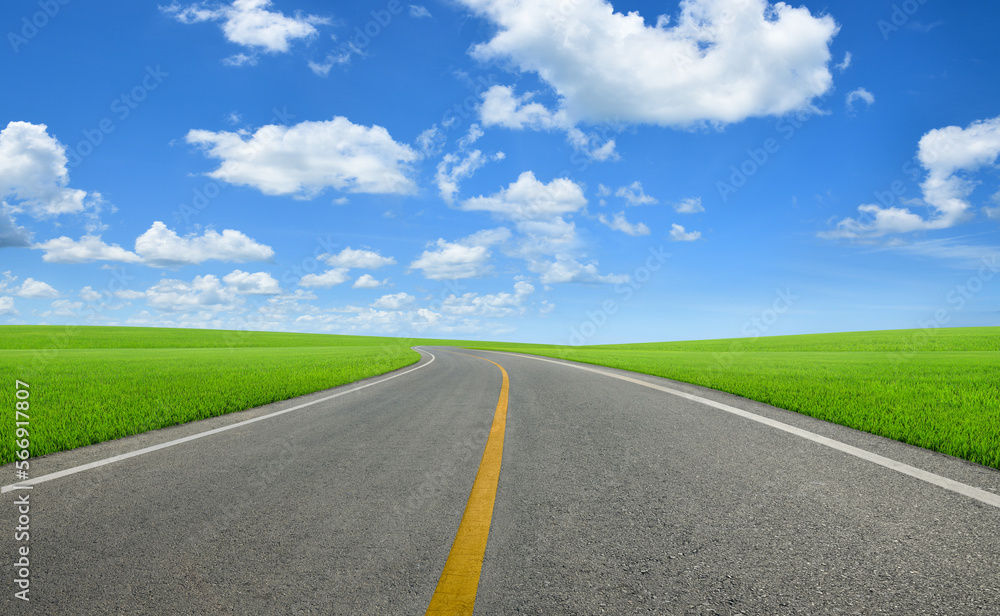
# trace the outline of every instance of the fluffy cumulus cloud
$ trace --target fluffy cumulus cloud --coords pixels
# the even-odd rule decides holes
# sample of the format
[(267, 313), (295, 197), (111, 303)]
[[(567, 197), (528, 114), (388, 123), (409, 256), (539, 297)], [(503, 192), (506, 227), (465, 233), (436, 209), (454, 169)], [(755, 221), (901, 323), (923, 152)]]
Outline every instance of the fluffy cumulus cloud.
[(347, 246), (339, 253), (335, 255), (321, 255), (321, 259), (325, 261), (328, 265), (339, 268), (376, 269), (397, 263), (395, 259), (391, 257), (384, 257), (376, 251), (364, 249), (353, 249)]
[(83, 213), (95, 199), (99, 200), (99, 195), (89, 195), (86, 191), (69, 187), (68, 159), (65, 146), (48, 134), (46, 125), (12, 121), (0, 133), (0, 200), (5, 202), (0, 213), (0, 243), (6, 235), (8, 242), (24, 242), (26, 231), (15, 226), (11, 216), (12, 209), (25, 210), (36, 218), (45, 218), (62, 214)]
[(223, 277), (223, 282), (231, 288), (234, 292), (244, 295), (276, 295), (282, 292), (278, 281), (266, 272), (260, 272), (252, 273), (239, 270), (236, 270)]
[[(333, 269), (317, 274), (307, 274), (300, 280), (300, 285), (308, 287), (316, 287), (329, 288), (343, 283), (350, 280), (349, 269), (376, 269), (397, 263), (394, 258), (383, 256), (376, 251), (347, 247), (336, 254), (324, 254), (318, 257)], [(376, 288), (385, 284), (385, 281), (379, 281), (369, 274), (359, 277), (351, 287), (356, 288)]]
[(600, 274), (595, 263), (581, 263), (577, 260), (560, 255), (558, 255), (554, 261), (542, 263), (538, 266), (533, 267), (533, 271), (539, 272), (539, 279), (544, 284), (568, 283), (573, 282), (620, 284), (628, 282), (630, 278), (628, 275), (617, 275), (613, 274), (605, 275)]
[(221, 160), (220, 167), (207, 175), (224, 182), (253, 187), (268, 195), (287, 195), (306, 199), (313, 198), (327, 188), (353, 193), (408, 194), (415, 191), (415, 185), (410, 176), (410, 164), (420, 156), (407, 145), (395, 142), (385, 128), (376, 125), (370, 127), (354, 124), (342, 116), (327, 121), (307, 121), (292, 126), (266, 125), (253, 132), (213, 132), (205, 130), (192, 130), (186, 135), (187, 142), (201, 147), (207, 156)]
[[(230, 4), (211, 8), (202, 3), (185, 6), (175, 2), (160, 9), (185, 24), (213, 21), (219, 22), (226, 38), (229, 42), (249, 48), (255, 52), (261, 50), (272, 53), (288, 52), (292, 41), (318, 35), (316, 25), (329, 23), (328, 19), (312, 15), (297, 14), (293, 17), (286, 16), (282, 12), (271, 10), (272, 0), (235, 0)], [(233, 57), (229, 64), (239, 64)], [(245, 58), (253, 57), (243, 54), (237, 54)], [(243, 64), (250, 63), (244, 60)]]
[(215, 260), (231, 262), (268, 261), (273, 257), (274, 251), (268, 246), (258, 243), (239, 231), (226, 229), (221, 234), (213, 230), (208, 230), (202, 235), (192, 235), (182, 238), (175, 232), (167, 228), (164, 223), (157, 221), (148, 230), (136, 239), (135, 251), (141, 258), (144, 264), (156, 267), (175, 267), (192, 264), (199, 264), (209, 260)]
[(516, 130), (525, 129), (548, 131), (558, 130), (566, 132), (568, 141), (579, 151), (585, 152), (591, 158), (600, 161), (618, 159), (615, 139), (603, 140), (595, 134), (587, 134), (575, 126), (574, 122), (564, 110), (551, 111), (541, 103), (532, 100), (536, 93), (517, 95), (512, 87), (495, 84), (483, 93), (480, 108), (480, 119), (485, 126), (499, 126)]
[(688, 214), (693, 214), (700, 213), (705, 211), (700, 197), (692, 198), (685, 199), (674, 205), (674, 209), (677, 213)]
[(604, 214), (599, 215), (599, 221), (613, 230), (620, 231), (628, 235), (635, 236), (650, 235), (650, 229), (642, 222), (634, 224), (629, 222), (626, 218), (624, 211), (614, 214), (612, 219), (609, 220)]
[(515, 0), (460, 0), (463, 4), (494, 23), (499, 29), (492, 39), (473, 47), (472, 54), (480, 60), (497, 60), (512, 64), (523, 72), (535, 74), (552, 87), (559, 100), (555, 111), (511, 91), (493, 90), (483, 103), (483, 117), (505, 125), (536, 128), (577, 123), (625, 122), (672, 126), (684, 126), (705, 122), (722, 125), (759, 117), (812, 109), (814, 100), (832, 87), (830, 43), (838, 31), (837, 23), (828, 15), (813, 16), (807, 8), (758, 0), (684, 0), (675, 21), (663, 16), (651, 27), (639, 13), (617, 14), (607, 0), (576, 0), (562, 3), (526, 2)]
[(233, 309), (239, 301), (238, 293), (229, 288), (217, 277), (213, 275), (195, 276), (191, 283), (175, 279), (165, 279), (158, 282), (143, 294), (149, 306), (161, 311), (174, 312), (206, 309), (212, 311)]
[(44, 282), (28, 277), (20, 286), (15, 293), (18, 297), (36, 299), (53, 299), (59, 296), (58, 291), (50, 285)]
[(408, 266), (412, 270), (421, 270), (426, 278), (434, 280), (452, 280), (484, 276), (490, 271), (489, 262), (491, 255), (490, 247), (508, 240), (511, 236), (510, 231), (503, 227), (494, 229), (484, 230), (454, 242), (449, 242), (441, 238), (429, 244), (427, 249)]
[(683, 225), (673, 224), (670, 235), (671, 241), (684, 242), (696, 241), (701, 238), (701, 233), (697, 231), (688, 232)]
[(138, 263), (142, 260), (140, 256), (123, 248), (119, 245), (105, 243), (100, 236), (90, 235), (85, 235), (78, 240), (63, 236), (33, 245), (33, 248), (43, 250), (43, 261), (51, 263), (84, 263), (96, 261), (111, 261), (125, 263)]
[(540, 182), (531, 171), (525, 171), (515, 181), (491, 195), (468, 199), (459, 206), (462, 210), (488, 212), (502, 220), (513, 222), (517, 233), (516, 241), (507, 250), (508, 254), (527, 260), (529, 270), (539, 275), (543, 282), (607, 282), (620, 281), (621, 277), (599, 275), (594, 263), (583, 264), (578, 261), (581, 246), (577, 236), (575, 223), (566, 218), (586, 208), (587, 200), (580, 185), (566, 178), (557, 178), (547, 183)]
[(924, 216), (906, 207), (869, 204), (859, 206), (860, 217), (841, 220), (834, 229), (819, 234), (825, 238), (870, 239), (895, 234), (946, 229), (967, 221), (972, 217), (970, 197), (979, 183), (973, 176), (985, 167), (995, 168), (1000, 154), (1000, 117), (974, 122), (965, 128), (954, 126), (931, 130), (920, 139), (917, 157), (926, 174), (921, 186), (922, 202), (918, 205), (927, 205), (931, 214)]
[(413, 303), (417, 298), (405, 292), (394, 294), (384, 295), (371, 304), (372, 308), (392, 310), (399, 310)]
[(12, 297), (8, 296), (0, 296), (0, 315), (17, 315), (18, 313), (14, 305), (14, 301)]
[(442, 301), (440, 309), (443, 314), (467, 317), (474, 316), (489, 318), (502, 318), (520, 315), (525, 313), (525, 301), (535, 290), (534, 286), (524, 280), (515, 282), (513, 293), (504, 292), (482, 295), (475, 293), (467, 293), (460, 295), (451, 294)]
[(343, 268), (335, 268), (319, 274), (307, 274), (301, 278), (299, 284), (304, 287), (323, 288), (329, 288), (343, 283), (349, 280), (350, 276), (347, 269)]
[(144, 291), (125, 290), (114, 293), (118, 298), (130, 301), (144, 299), (148, 306), (158, 311), (172, 313), (185, 313), (200, 312), (209, 315), (225, 311), (235, 311), (241, 309), (245, 302), (244, 295), (262, 295), (275, 296), (282, 293), (277, 281), (267, 272), (259, 272), (253, 273), (236, 270), (221, 278), (214, 275), (198, 275), (190, 282), (177, 279), (163, 279)]
[(472, 198), (462, 202), (461, 208), (468, 211), (483, 211), (490, 212), (501, 218), (520, 223), (536, 221), (546, 221), (581, 210), (586, 206), (587, 201), (580, 186), (567, 178), (556, 178), (547, 184), (540, 182), (530, 170), (520, 174), (517, 180), (505, 188), (492, 195)]
[(353, 283), (352, 288), (359, 289), (372, 289), (379, 288), (387, 284), (387, 280), (380, 280), (369, 274), (363, 274)]
[(136, 239), (134, 252), (126, 250), (117, 244), (109, 244), (103, 241), (100, 236), (86, 235), (77, 240), (64, 236), (34, 245), (33, 248), (44, 250), (43, 260), (52, 263), (83, 263), (97, 261), (111, 261), (125, 263), (139, 263), (155, 267), (175, 267), (202, 263), (209, 260), (232, 262), (269, 261), (274, 255), (273, 249), (255, 241), (239, 231), (227, 229), (220, 233), (210, 229), (201, 235), (194, 234), (182, 237), (161, 222), (156, 220), (150, 228)]
[(618, 188), (615, 193), (616, 196), (625, 199), (626, 203), (631, 206), (654, 204), (658, 203), (658, 199), (645, 194), (642, 186), (639, 181), (632, 182), (632, 184)]

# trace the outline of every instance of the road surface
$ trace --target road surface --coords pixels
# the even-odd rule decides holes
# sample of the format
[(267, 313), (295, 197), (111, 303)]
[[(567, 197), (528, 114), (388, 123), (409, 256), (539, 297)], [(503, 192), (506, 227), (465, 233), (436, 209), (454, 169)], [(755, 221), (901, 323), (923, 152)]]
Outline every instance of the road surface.
[[(718, 392), (658, 378), (501, 353), (428, 347), (419, 364), (389, 375), (272, 405), (32, 460), (32, 479), (221, 428), (201, 437), (3, 493), (4, 562), (16, 561), (17, 499), (30, 495), (30, 603), (15, 598), (15, 567), (5, 567), (4, 614), (224, 614), (421, 615), (426, 614), (459, 529), (498, 409), (503, 377), (497, 362), (510, 375), (502, 458), (475, 601), (476, 615), (717, 614), (891, 614), (994, 615), (1000, 613), (1000, 508), (988, 500), (1000, 491), (1000, 472)], [(854, 454), (857, 450), (927, 473), (936, 484)], [(0, 471), (13, 481), (12, 465)]]

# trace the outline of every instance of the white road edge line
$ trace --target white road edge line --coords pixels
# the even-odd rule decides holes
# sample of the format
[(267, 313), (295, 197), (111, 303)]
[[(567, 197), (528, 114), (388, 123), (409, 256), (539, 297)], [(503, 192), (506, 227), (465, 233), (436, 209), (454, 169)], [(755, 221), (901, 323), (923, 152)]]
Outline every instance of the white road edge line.
[(581, 365), (531, 355), (498, 351), (483, 351), (517, 356), (561, 365), (595, 373), (644, 386), (709, 406), (768, 426), (800, 437), (915, 478), (995, 507), (1000, 508), (1000, 495), (989, 492), (877, 454), (768, 418), (699, 396), (625, 376)]
[(198, 439), (281, 415), (352, 393), (405, 375), (430, 365), (437, 358), (427, 350), (414, 349), (421, 353), (426, 353), (432, 357), (430, 361), (400, 373), (324, 397), (316, 400), (250, 419), (148, 447), (41, 476), (14, 484), (4, 486), (0, 489), (0, 493), (5, 493), (89, 470)]

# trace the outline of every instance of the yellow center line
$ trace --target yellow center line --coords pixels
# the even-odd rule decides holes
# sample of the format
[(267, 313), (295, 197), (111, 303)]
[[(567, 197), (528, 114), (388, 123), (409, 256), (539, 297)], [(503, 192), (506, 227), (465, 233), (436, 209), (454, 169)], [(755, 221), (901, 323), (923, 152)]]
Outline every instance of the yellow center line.
[(484, 358), (468, 355), (495, 364), (502, 372), (502, 386), (491, 429), (475, 481), (454, 541), (426, 615), (472, 615), (493, 512), (501, 464), (508, 400), (509, 380), (507, 372), (500, 364)]

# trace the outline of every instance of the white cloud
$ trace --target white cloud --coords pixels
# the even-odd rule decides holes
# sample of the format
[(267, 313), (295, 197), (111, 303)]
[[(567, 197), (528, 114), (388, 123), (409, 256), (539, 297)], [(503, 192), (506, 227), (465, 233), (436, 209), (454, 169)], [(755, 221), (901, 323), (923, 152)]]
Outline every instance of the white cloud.
[(566, 178), (557, 178), (546, 184), (538, 180), (531, 171), (526, 171), (507, 187), (490, 196), (481, 196), (466, 200), (459, 206), (464, 210), (489, 212), (502, 219), (513, 221), (519, 234), (518, 243), (509, 249), (508, 254), (526, 259), (529, 270), (539, 275), (543, 282), (605, 282), (627, 280), (627, 276), (603, 276), (596, 271), (596, 263), (581, 264), (577, 259), (580, 248), (574, 223), (564, 217), (585, 209), (587, 202), (581, 186)]
[[(435, 179), (441, 196), (447, 203), (453, 204), (455, 195), (459, 189), (459, 180), (471, 178), (474, 172), (491, 160), (496, 161), (503, 160), (505, 156), (503, 152), (498, 152), (491, 156), (487, 156), (477, 149), (470, 152), (468, 148), (484, 134), (479, 124), (472, 124), (467, 134), (459, 140), (459, 151), (445, 155), (437, 165)], [(427, 136), (428, 141), (433, 137)]]
[(10, 207), (0, 201), (0, 248), (11, 247), (30, 247), (32, 239), (32, 234), (27, 228), (17, 225), (9, 211)]
[(99, 293), (95, 291), (92, 287), (88, 285), (82, 288), (78, 293), (80, 298), (87, 302), (96, 302), (102, 299), (103, 296)]
[(232, 289), (237, 293), (244, 295), (276, 295), (282, 292), (278, 281), (266, 272), (261, 272), (251, 273), (240, 270), (236, 270), (223, 277), (223, 281)]
[(52, 302), (50, 310), (43, 312), (41, 316), (45, 318), (53, 316), (70, 317), (77, 317), (84, 306), (82, 302), (66, 300), (65, 299)]
[(352, 286), (352, 288), (359, 289), (359, 288), (368, 289), (374, 289), (387, 285), (387, 280), (380, 281), (371, 275), (369, 274), (364, 274), (357, 279)]
[(221, 62), (228, 66), (240, 67), (245, 66), (256, 66), (258, 63), (258, 56), (255, 54), (248, 55), (241, 52), (225, 58)]
[(385, 266), (395, 264), (396, 260), (391, 257), (384, 257), (376, 251), (346, 247), (339, 253), (335, 255), (321, 255), (321, 259), (329, 265), (338, 268), (350, 269), (354, 268), (361, 269), (378, 269)]
[(299, 284), (304, 287), (314, 287), (329, 288), (343, 283), (350, 279), (347, 269), (332, 269), (320, 274), (308, 274), (302, 277)]
[(487, 264), (491, 254), (489, 247), (507, 240), (511, 235), (508, 229), (502, 227), (481, 231), (452, 243), (441, 238), (429, 244), (427, 249), (408, 267), (412, 270), (419, 268), (428, 279), (439, 280), (470, 278), (485, 275), (490, 270)]
[[(616, 160), (620, 157), (619, 156), (616, 151), (616, 141), (613, 139), (609, 139), (602, 145), (586, 153), (592, 158), (597, 161)], [(587, 144), (591, 139), (587, 137)], [(586, 151), (585, 147), (580, 149)]]
[(374, 301), (370, 306), (378, 309), (398, 310), (414, 302), (416, 298), (408, 293), (403, 292), (390, 295), (385, 295)]
[(554, 262), (538, 262), (532, 265), (532, 270), (540, 274), (540, 281), (544, 284), (566, 283), (573, 282), (591, 282), (613, 284), (619, 284), (628, 282), (630, 278), (628, 275), (601, 275), (595, 263), (582, 264), (572, 258), (558, 257)]
[(416, 139), (416, 143), (420, 148), (421, 157), (428, 158), (437, 154), (442, 150), (447, 140), (445, 133), (439, 128), (437, 124), (433, 124), (430, 128), (426, 129), (419, 134)]
[(854, 112), (854, 104), (858, 101), (864, 101), (869, 108), (875, 101), (874, 95), (864, 88), (859, 88), (849, 93), (846, 97), (846, 106), (849, 112)]
[(611, 121), (676, 126), (705, 122), (723, 125), (753, 117), (778, 116), (794, 111), (812, 111), (814, 100), (832, 88), (829, 45), (839, 28), (831, 16), (814, 17), (807, 8), (756, 0), (686, 0), (673, 26), (647, 27), (639, 13), (617, 14), (606, 0), (581, 0), (560, 4), (506, 0), (460, 0), (465, 5), (493, 22), (499, 30), (490, 41), (474, 46), (472, 53), (478, 59), (511, 62), (523, 72), (539, 75), (560, 97), (557, 111), (549, 111), (525, 101), (511, 109), (512, 92), (493, 91), (483, 116), (526, 127), (544, 127), (546, 123), (598, 123)]
[(658, 200), (645, 194), (642, 185), (638, 180), (629, 185), (618, 188), (614, 195), (625, 199), (628, 205), (633, 206), (651, 204), (657, 204)]
[(182, 238), (160, 221), (155, 221), (148, 230), (137, 238), (135, 244), (135, 251), (142, 259), (144, 264), (155, 267), (173, 267), (192, 264), (199, 264), (209, 260), (217, 260), (230, 262), (269, 261), (274, 255), (274, 251), (268, 246), (258, 243), (241, 232), (226, 228), (221, 234), (213, 230), (208, 230), (202, 236), (192, 235)]
[(603, 214), (599, 216), (599, 221), (603, 224), (614, 230), (620, 231), (631, 236), (636, 236), (649, 235), (651, 230), (643, 223), (632, 224), (628, 222), (623, 211), (614, 214), (614, 218), (609, 221), (607, 217)]
[(618, 158), (615, 148), (616, 144), (614, 139), (609, 139), (598, 145), (600, 138), (594, 134), (587, 134), (577, 128), (567, 115), (562, 111), (551, 112), (541, 103), (531, 101), (535, 94), (527, 93), (519, 97), (510, 86), (494, 85), (482, 94), (482, 103), (479, 110), (482, 123), (486, 126), (499, 126), (517, 130), (526, 129), (550, 131), (555, 130), (566, 132), (568, 141), (579, 151), (586, 153), (590, 158), (600, 161)]
[(449, 204), (454, 203), (454, 196), (459, 190), (459, 180), (471, 177), (473, 173), (486, 163), (486, 158), (479, 149), (466, 154), (464, 158), (457, 154), (446, 154), (438, 164), (435, 178), (441, 197)]
[(191, 264), (199, 264), (208, 260), (216, 260), (234, 262), (257, 261), (269, 261), (275, 254), (270, 247), (256, 242), (241, 232), (228, 229), (220, 233), (210, 229), (200, 236), (192, 235), (182, 238), (160, 221), (155, 221), (150, 228), (135, 240), (135, 253), (124, 249), (119, 244), (106, 244), (100, 236), (86, 235), (77, 241), (65, 236), (34, 245), (33, 248), (45, 250), (43, 261), (55, 263), (83, 263), (95, 261), (115, 261), (125, 263), (140, 263), (154, 267), (174, 267)]
[(409, 9), (409, 13), (411, 17), (418, 18), (427, 18), (432, 17), (431, 13), (425, 6), (421, 5), (410, 5)]
[(152, 320), (160, 326), (170, 325), (186, 327), (220, 327), (233, 325), (232, 321), (227, 323), (214, 320), (220, 311), (237, 314), (245, 310), (246, 303), (244, 295), (269, 295), (268, 302), (279, 302), (283, 299), (295, 301), (299, 295), (284, 296), (277, 281), (267, 272), (248, 273), (237, 269), (220, 279), (214, 275), (198, 275), (191, 282), (175, 279), (162, 279), (144, 291), (128, 290), (114, 292), (115, 297), (129, 301), (144, 299), (149, 307), (161, 312), (179, 313), (175, 320), (169, 322)]
[(220, 167), (207, 175), (227, 183), (254, 187), (267, 195), (291, 195), (298, 198), (311, 199), (328, 187), (353, 193), (406, 194), (414, 192), (416, 184), (408, 177), (410, 164), (420, 157), (409, 146), (395, 142), (385, 128), (378, 126), (369, 127), (353, 124), (345, 117), (336, 117), (330, 121), (304, 122), (291, 126), (265, 125), (253, 133), (246, 131), (235, 132), (196, 130), (189, 131), (186, 138), (188, 143), (200, 146), (207, 156), (222, 160)]
[(820, 233), (821, 237), (832, 239), (842, 238), (851, 239), (877, 238), (890, 234), (946, 229), (967, 221), (972, 216), (969, 198), (978, 183), (969, 176), (982, 168), (995, 166), (1000, 152), (1000, 117), (974, 122), (964, 129), (954, 126), (931, 130), (920, 139), (917, 157), (927, 174), (921, 185), (923, 203), (932, 209), (932, 216), (924, 217), (905, 207), (886, 207), (870, 204), (857, 207), (862, 216), (841, 220), (834, 230)]
[(98, 236), (86, 235), (77, 241), (64, 236), (41, 243), (33, 245), (32, 248), (44, 250), (43, 261), (51, 263), (85, 263), (95, 261), (113, 261), (125, 263), (137, 263), (142, 260), (140, 256), (124, 249), (117, 244), (107, 244)]
[(15, 293), (19, 297), (37, 299), (53, 299), (59, 296), (58, 291), (48, 284), (29, 277), (22, 284)]
[(582, 189), (578, 184), (566, 178), (557, 178), (546, 184), (538, 181), (532, 171), (524, 171), (517, 179), (506, 188), (488, 197), (481, 196), (466, 200), (460, 205), (461, 209), (469, 211), (488, 211), (500, 217), (517, 222), (550, 220), (559, 216), (579, 211), (585, 207), (587, 202)]
[(308, 66), (315, 74), (322, 77), (326, 77), (334, 65), (344, 65), (348, 64), (353, 56), (364, 53), (352, 43), (348, 43), (338, 52), (328, 53), (323, 62), (308, 61)]
[[(346, 247), (339, 253), (335, 255), (328, 254), (320, 255), (319, 259), (334, 268), (320, 274), (309, 274), (300, 279), (300, 285), (310, 287), (321, 287), (328, 288), (345, 282), (350, 279), (349, 269), (378, 269), (385, 266), (395, 264), (396, 260), (391, 257), (384, 257), (376, 251)], [(362, 276), (354, 283), (353, 288), (375, 288), (385, 283), (380, 283), (368, 274)]]
[(686, 214), (691, 214), (700, 213), (705, 211), (700, 197), (693, 198), (688, 198), (681, 201), (681, 202), (674, 205), (674, 210), (679, 213)]
[[(0, 133), (0, 200), (9, 199), (14, 202), (8, 205), (27, 210), (34, 218), (45, 218), (58, 215), (84, 212), (90, 205), (89, 201), (100, 199), (99, 195), (88, 195), (86, 191), (69, 188), (68, 160), (65, 146), (48, 134), (46, 125), (12, 121)], [(0, 232), (9, 236), (14, 225), (9, 207), (4, 207), (0, 221)], [(13, 237), (23, 242), (25, 233), (14, 228)]]
[(836, 65), (837, 69), (842, 72), (849, 68), (852, 62), (852, 55), (849, 51), (845, 53), (844, 58), (842, 62)]
[(494, 85), (482, 94), (483, 101), (480, 108), (480, 117), (485, 126), (500, 126), (512, 129), (533, 129), (537, 130), (568, 129), (573, 125), (565, 113), (549, 111), (544, 105), (530, 100), (535, 95), (531, 93), (518, 97), (510, 86)]
[(677, 224), (673, 224), (670, 236), (671, 241), (686, 242), (695, 241), (701, 238), (701, 233), (697, 231), (687, 232), (684, 226)]
[(144, 293), (147, 304), (154, 309), (169, 312), (177, 312), (193, 310), (207, 310), (211, 312), (234, 309), (240, 302), (237, 291), (225, 285), (214, 275), (195, 276), (191, 283), (173, 279), (165, 279), (158, 282)]
[[(481, 167), (491, 160), (497, 161), (504, 159), (504, 152), (498, 152), (492, 156), (485, 156), (481, 150), (468, 151), (469, 147), (483, 136), (483, 129), (477, 124), (473, 124), (466, 135), (458, 140), (459, 151), (449, 154), (445, 154), (437, 166), (437, 172), (434, 177), (442, 197), (448, 204), (455, 203), (455, 195), (458, 191), (459, 180), (468, 179)], [(434, 135), (421, 132), (422, 147), (429, 152)]]
[(525, 281), (517, 281), (514, 286), (514, 293), (503, 292), (495, 294), (480, 295), (475, 293), (467, 293), (460, 295), (451, 294), (442, 301), (440, 309), (443, 314), (462, 316), (479, 316), (489, 318), (502, 318), (525, 314), (524, 302), (535, 290), (534, 286)]
[(15, 315), (19, 314), (14, 305), (14, 301), (12, 297), (8, 296), (0, 296), (0, 315)]
[(236, 0), (230, 4), (215, 8), (206, 8), (204, 4), (195, 4), (184, 7), (177, 3), (161, 8), (162, 11), (174, 17), (181, 22), (187, 24), (209, 21), (219, 21), (225, 36), (229, 42), (241, 45), (252, 49), (275, 53), (288, 52), (291, 41), (311, 37), (317, 34), (316, 25), (329, 23), (328, 19), (312, 15), (298, 15), (290, 18), (279, 11), (268, 10), (273, 3), (269, 0)]

